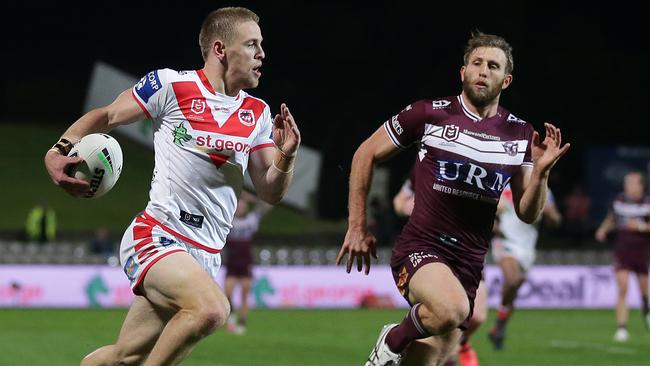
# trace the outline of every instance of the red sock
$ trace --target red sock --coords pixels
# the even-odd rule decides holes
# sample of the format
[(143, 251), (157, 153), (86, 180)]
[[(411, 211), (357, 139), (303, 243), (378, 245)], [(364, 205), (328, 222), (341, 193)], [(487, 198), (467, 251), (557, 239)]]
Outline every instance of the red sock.
[(501, 306), (497, 311), (497, 319), (503, 321), (507, 321), (511, 313), (512, 312), (510, 307), (505, 307)]
[(418, 310), (422, 304), (419, 303), (413, 306), (409, 312), (399, 325), (391, 330), (386, 337), (386, 342), (390, 350), (396, 353), (400, 353), (414, 340), (429, 337), (428, 333), (424, 327), (419, 316)]

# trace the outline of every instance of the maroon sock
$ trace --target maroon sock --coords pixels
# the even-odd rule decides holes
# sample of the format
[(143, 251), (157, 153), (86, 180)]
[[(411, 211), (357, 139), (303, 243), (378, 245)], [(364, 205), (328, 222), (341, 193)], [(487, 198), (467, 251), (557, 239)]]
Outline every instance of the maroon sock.
[(418, 313), (421, 303), (419, 303), (413, 306), (409, 312), (399, 325), (391, 330), (386, 337), (386, 342), (390, 350), (396, 353), (400, 353), (414, 340), (429, 337), (429, 333), (425, 330)]

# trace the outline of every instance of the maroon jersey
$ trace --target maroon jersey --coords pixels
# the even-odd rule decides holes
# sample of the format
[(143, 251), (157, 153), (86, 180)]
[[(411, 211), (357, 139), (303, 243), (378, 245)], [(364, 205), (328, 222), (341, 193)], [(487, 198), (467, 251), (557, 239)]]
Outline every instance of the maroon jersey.
[(626, 198), (624, 194), (619, 194), (614, 200), (610, 209), (614, 216), (616, 225), (615, 252), (614, 250), (615, 266), (619, 269), (626, 269), (641, 273), (647, 273), (648, 269), (648, 263), (650, 259), (650, 235), (626, 228), (627, 224), (632, 221), (639, 221), (649, 224), (650, 216), (650, 197), (646, 196), (640, 200), (636, 201)]
[(523, 166), (532, 166), (531, 152), (532, 126), (500, 106), (495, 116), (483, 119), (466, 109), (461, 96), (415, 102), (385, 123), (384, 127), (393, 143), (402, 149), (416, 143), (419, 148), (413, 175), (413, 189), (416, 193), (414, 210), (397, 241), (396, 250), (405, 252), (412, 248), (436, 246), (448, 257), (461, 261), (468, 261), (482, 265), (488, 248), (497, 204), (502, 191), (513, 176), (520, 173)]
[(237, 277), (252, 277), (252, 268), (254, 260), (252, 250), (252, 243), (254, 236), (258, 230), (262, 214), (260, 210), (254, 210), (242, 217), (233, 217), (233, 225), (228, 235), (225, 248), (225, 265), (227, 270), (226, 275)]

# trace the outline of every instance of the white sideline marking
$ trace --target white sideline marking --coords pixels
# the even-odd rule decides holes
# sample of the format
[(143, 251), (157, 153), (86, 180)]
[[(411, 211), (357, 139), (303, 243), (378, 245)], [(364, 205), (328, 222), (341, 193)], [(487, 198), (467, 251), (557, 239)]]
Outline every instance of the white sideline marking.
[(555, 348), (576, 349), (580, 348), (600, 351), (604, 351), (609, 353), (626, 354), (636, 354), (637, 350), (636, 349), (613, 346), (604, 345), (604, 344), (585, 342), (574, 341), (560, 340), (550, 340), (550, 346)]

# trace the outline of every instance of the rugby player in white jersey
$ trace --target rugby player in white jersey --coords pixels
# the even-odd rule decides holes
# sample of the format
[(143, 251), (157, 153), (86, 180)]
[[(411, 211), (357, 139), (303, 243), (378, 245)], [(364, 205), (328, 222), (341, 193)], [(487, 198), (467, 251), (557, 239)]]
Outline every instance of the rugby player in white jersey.
[[(490, 340), (496, 350), (502, 350), (506, 332), (506, 325), (514, 310), (514, 303), (519, 289), (525, 281), (528, 272), (535, 260), (535, 249), (539, 233), (540, 220), (530, 224), (521, 221), (517, 216), (514, 205), (512, 191), (509, 184), (501, 194), (501, 198), (497, 207), (496, 233), (491, 242), (491, 249), (493, 258), (500, 268), (503, 275), (503, 285), (501, 295), (501, 303), (498, 309), (495, 324), (488, 334)], [(560, 225), (562, 217), (557, 207), (552, 193), (549, 188), (546, 201), (541, 217), (547, 226), (556, 227)]]
[(155, 169), (148, 203), (145, 210), (135, 218), (123, 237), (120, 251), (121, 263), (136, 295), (115, 344), (102, 347), (83, 358), (81, 365), (176, 365), (186, 357), (198, 341), (225, 323), (230, 310), (227, 298), (213, 279), (221, 264), (220, 252), (228, 234), (247, 169), (260, 199), (272, 204), (279, 202), (290, 185), (295, 158), (300, 142), (300, 133), (287, 105), (281, 104), (280, 113), (273, 117), (267, 104), (247, 94), (243, 89), (256, 88), (261, 74), (260, 69), (265, 56), (258, 16), (248, 9), (231, 7), (212, 11), (204, 21), (198, 38), (205, 66), (200, 70), (184, 71), (165, 69), (150, 72), (134, 87), (123, 92), (109, 105), (90, 111), (70, 126), (59, 141), (45, 156), (45, 165), (54, 183), (75, 196), (89, 189), (88, 184), (67, 175), (65, 170), (81, 160), (65, 156), (73, 144), (87, 134), (108, 131), (117, 126), (149, 118), (154, 122)]

